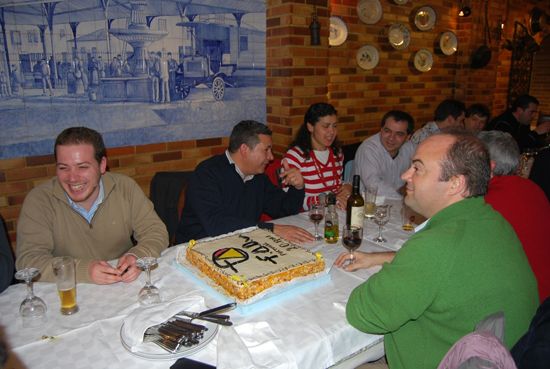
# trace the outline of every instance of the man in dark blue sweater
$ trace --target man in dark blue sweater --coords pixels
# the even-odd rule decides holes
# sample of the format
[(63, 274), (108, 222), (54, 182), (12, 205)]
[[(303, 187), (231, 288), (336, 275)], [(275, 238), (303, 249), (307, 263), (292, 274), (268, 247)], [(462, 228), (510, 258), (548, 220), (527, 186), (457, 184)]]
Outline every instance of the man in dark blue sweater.
[(283, 183), (289, 187), (287, 192), (275, 187), (264, 173), (267, 163), (273, 160), (271, 130), (263, 124), (255, 121), (242, 121), (234, 127), (230, 136), (229, 146), (225, 153), (208, 159), (199, 164), (192, 175), (186, 193), (185, 205), (176, 234), (176, 244), (210, 236), (215, 236), (255, 225), (261, 228), (272, 230), (275, 234), (293, 242), (304, 243), (314, 239), (310, 233), (300, 227), (260, 222), (260, 217), (263, 212), (274, 218), (298, 213), (301, 209), (304, 197), (304, 182), (300, 171), (295, 168), (291, 168), (284, 162)]

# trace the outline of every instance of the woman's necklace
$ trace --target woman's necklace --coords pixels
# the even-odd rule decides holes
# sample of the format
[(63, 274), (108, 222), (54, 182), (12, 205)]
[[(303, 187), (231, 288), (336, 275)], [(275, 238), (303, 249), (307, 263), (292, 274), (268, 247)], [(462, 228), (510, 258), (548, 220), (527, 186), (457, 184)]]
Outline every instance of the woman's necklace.
[[(310, 155), (313, 161), (318, 175), (321, 181), (326, 188), (330, 188), (332, 190), (337, 190), (340, 186), (340, 179), (337, 172), (335, 162), (335, 158), (333, 152), (331, 148), (328, 148), (329, 152), (328, 159), (326, 164), (324, 164), (318, 160), (313, 149), (310, 151)], [(331, 186), (326, 182), (325, 178), (321, 169), (328, 166), (332, 166), (333, 182)]]

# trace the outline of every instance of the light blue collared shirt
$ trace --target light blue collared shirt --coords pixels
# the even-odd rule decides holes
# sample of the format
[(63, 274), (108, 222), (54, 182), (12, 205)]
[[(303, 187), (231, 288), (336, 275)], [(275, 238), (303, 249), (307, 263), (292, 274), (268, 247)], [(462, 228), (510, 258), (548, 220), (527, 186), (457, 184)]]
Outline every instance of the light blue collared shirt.
[(102, 179), (100, 179), (99, 184), (99, 192), (98, 196), (92, 205), (89, 211), (77, 204), (66, 194), (69, 203), (72, 208), (86, 219), (88, 223), (90, 223), (97, 210), (99, 205), (103, 202), (104, 198), (104, 187)]

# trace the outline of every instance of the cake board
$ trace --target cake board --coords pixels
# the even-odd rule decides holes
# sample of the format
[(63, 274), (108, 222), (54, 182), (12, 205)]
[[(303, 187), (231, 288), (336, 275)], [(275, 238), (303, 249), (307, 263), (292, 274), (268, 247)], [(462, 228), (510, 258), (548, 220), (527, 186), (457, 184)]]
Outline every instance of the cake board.
[(218, 300), (222, 303), (237, 302), (237, 306), (236, 310), (239, 314), (244, 315), (252, 314), (265, 309), (272, 307), (278, 303), (289, 298), (311, 290), (311, 289), (325, 284), (331, 280), (330, 273), (326, 270), (311, 276), (301, 277), (289, 282), (271, 288), (252, 298), (250, 302), (242, 302), (225, 294), (222, 288), (213, 285), (203, 278), (200, 271), (189, 264), (185, 265), (180, 264), (176, 259), (173, 262), (176, 268), (186, 275), (193, 279), (193, 281), (201, 286), (210, 295)]

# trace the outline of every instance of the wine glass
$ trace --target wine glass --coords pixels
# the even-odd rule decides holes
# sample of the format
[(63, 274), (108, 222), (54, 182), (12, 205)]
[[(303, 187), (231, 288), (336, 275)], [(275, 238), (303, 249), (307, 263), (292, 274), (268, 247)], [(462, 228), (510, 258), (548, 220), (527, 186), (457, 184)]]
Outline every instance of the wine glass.
[(352, 225), (345, 225), (343, 228), (342, 242), (345, 248), (349, 251), (350, 255), (349, 262), (351, 264), (355, 262), (355, 257), (353, 252), (360, 247), (363, 237), (363, 228), (351, 226)]
[(161, 298), (159, 289), (151, 283), (151, 268), (157, 265), (157, 259), (154, 257), (144, 257), (136, 260), (136, 265), (141, 269), (146, 272), (146, 283), (144, 287), (139, 291), (138, 298), (140, 304), (145, 305), (149, 305), (161, 302)]
[(385, 224), (389, 221), (391, 208), (393, 206), (385, 204), (387, 205), (378, 205), (375, 212), (374, 221), (379, 226), (379, 230), (378, 235), (377, 237), (372, 240), (379, 243), (388, 241), (383, 237), (382, 236), (382, 229)]
[(45, 302), (40, 298), (34, 295), (33, 288), (33, 279), (39, 274), (39, 270), (35, 268), (26, 268), (19, 271), (15, 274), (15, 278), (23, 281), (26, 283), (27, 291), (27, 295), (21, 304), (19, 311), (22, 318), (23, 326), (24, 328), (33, 327), (37, 327), (46, 321), (46, 316), (47, 308)]
[(318, 227), (321, 220), (323, 219), (324, 215), (324, 205), (323, 205), (319, 203), (313, 203), (310, 205), (309, 212), (309, 216), (312, 222), (314, 223), (315, 227), (315, 234), (314, 236), (316, 241), (322, 240), (323, 238), (319, 233)]

